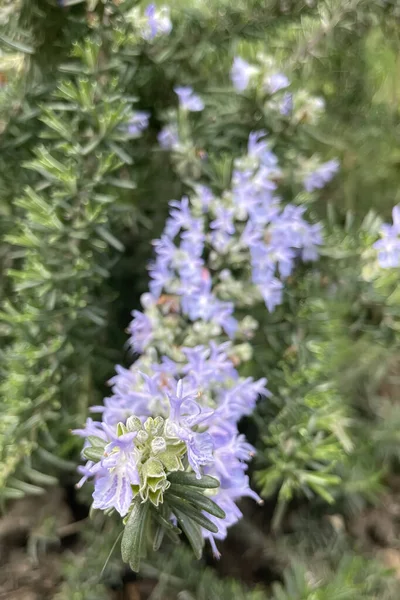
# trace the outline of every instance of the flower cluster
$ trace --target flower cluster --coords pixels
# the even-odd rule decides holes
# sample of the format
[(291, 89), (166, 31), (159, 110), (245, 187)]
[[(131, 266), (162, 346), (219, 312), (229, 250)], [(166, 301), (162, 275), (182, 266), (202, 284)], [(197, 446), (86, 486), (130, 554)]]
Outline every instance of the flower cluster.
[[(270, 137), (263, 130), (250, 132), (245, 153), (232, 162), (230, 185), (218, 194), (195, 178), (190, 194), (170, 203), (170, 211), (160, 238), (153, 241), (154, 259), (149, 266), (149, 290), (141, 298), (142, 310), (135, 310), (129, 329), (129, 344), (137, 359), (129, 369), (119, 366), (110, 382), (112, 392), (102, 405), (91, 409), (102, 416), (101, 423), (89, 419), (85, 428), (76, 432), (87, 439), (83, 453), (89, 462), (83, 467), (81, 484), (92, 476), (94, 480), (94, 508), (115, 509), (123, 516), (132, 514), (138, 500), (168, 507), (168, 497), (173, 497), (169, 477), (175, 470), (188, 472), (189, 476), (219, 483), (219, 487), (206, 490), (220, 508), (206, 522), (196, 521), (218, 557), (216, 541), (225, 539), (228, 528), (242, 517), (236, 501), (247, 495), (261, 501), (250, 488), (247, 467), (254, 450), (237, 428), (240, 420), (254, 411), (257, 400), (268, 395), (265, 378), (258, 381), (241, 376), (238, 367), (252, 357), (251, 339), (257, 326), (248, 309), (263, 302), (270, 313), (283, 302), (285, 283), (299, 261), (315, 261), (322, 241), (321, 226), (307, 221), (304, 206), (283, 201), (279, 193), (287, 172), (281, 168)], [(265, 57), (261, 66), (251, 65), (236, 57), (230, 74), (234, 85), (239, 94), (255, 85), (261, 85), (267, 102), (274, 102), (281, 115), (295, 113), (300, 121), (304, 117), (299, 113), (308, 106), (312, 114), (318, 112), (318, 102), (295, 97), (287, 90), (291, 82)], [(176, 86), (177, 110), (171, 111), (168, 124), (159, 133), (158, 139), (161, 150), (170, 150), (188, 166), (197, 151), (190, 136), (190, 120), (201, 121), (206, 107), (201, 97), (189, 86)], [(292, 176), (304, 194), (322, 188), (333, 176), (339, 166), (334, 160), (321, 164), (314, 158), (305, 161), (300, 158)], [(137, 112), (128, 125), (128, 133), (135, 138), (146, 128), (150, 114)], [(150, 24), (157, 17), (154, 7), (146, 11)], [(154, 25), (154, 35), (161, 31)]]
[[(133, 387), (130, 391), (130, 395), (123, 397), (124, 407), (105, 406), (103, 422), (99, 423), (89, 419), (84, 430), (74, 430), (76, 434), (86, 436), (91, 446), (85, 448), (83, 453), (89, 460), (84, 467), (80, 467), (83, 476), (79, 483), (80, 486), (90, 477), (94, 477), (95, 484), (93, 508), (104, 509), (116, 509), (122, 517), (127, 514), (133, 499), (139, 494), (143, 502), (149, 500), (157, 507), (163, 499), (163, 494), (169, 487), (167, 474), (176, 471), (181, 471), (185, 469), (182, 459), (186, 458), (193, 471), (200, 476), (200, 468), (213, 462), (211, 437), (207, 432), (195, 432), (194, 428), (208, 419), (211, 413), (197, 405), (194, 393), (183, 395), (183, 384), (182, 379), (176, 384), (163, 389), (155, 379), (143, 374), (141, 377), (144, 384), (135, 391)], [(149, 410), (141, 411), (141, 403), (131, 399), (139, 396), (152, 398), (154, 391), (166, 411), (154, 410), (153, 415), (163, 411), (167, 416), (146, 417)], [(118, 383), (117, 394), (114, 400), (118, 401)]]
[(313, 97), (303, 90), (295, 92), (290, 92), (290, 82), (287, 76), (280, 71), (273, 57), (259, 54), (257, 64), (251, 64), (239, 56), (235, 57), (230, 73), (231, 83), (238, 94), (248, 93), (254, 90), (265, 97), (265, 106), (273, 113), (282, 117), (288, 117), (295, 123), (307, 122), (314, 123), (324, 108), (324, 101), (320, 98)]
[[(142, 298), (143, 311), (135, 310), (129, 328), (131, 349), (139, 356), (130, 368), (117, 367), (117, 372), (110, 382), (113, 394), (92, 411), (102, 413), (102, 423), (96, 423), (89, 419), (86, 428), (77, 432), (91, 441), (94, 436), (102, 439), (102, 454), (97, 463), (91, 459), (92, 448), (83, 450), (89, 461), (82, 469), (84, 482), (91, 475), (94, 479), (94, 506), (101, 509), (114, 508), (122, 515), (126, 514), (136, 495), (155, 504), (161, 503), (168, 486), (168, 473), (183, 469), (192, 471), (198, 478), (209, 474), (221, 483), (213, 498), (226, 514), (224, 518), (210, 517), (218, 529), (217, 533), (203, 529), (203, 536), (209, 539), (216, 554), (215, 540), (224, 538), (229, 527), (240, 519), (241, 513), (236, 503), (242, 496), (259, 497), (249, 487), (247, 464), (255, 450), (237, 430), (241, 418), (252, 413), (260, 396), (267, 396), (266, 378), (258, 381), (240, 376), (237, 366), (252, 355), (248, 341), (257, 323), (248, 315), (239, 319), (235, 308), (250, 306), (263, 300), (270, 311), (282, 302), (284, 281), (292, 272), (297, 259), (312, 260), (317, 258), (321, 237), (320, 225), (307, 222), (302, 207), (290, 204), (283, 205), (278, 195), (278, 187), (283, 175), (265, 132), (250, 133), (246, 154), (234, 162), (230, 189), (217, 197), (207, 186), (196, 184), (191, 197), (170, 201), (170, 212), (161, 238), (154, 241), (155, 258), (149, 268), (150, 279), (149, 290)], [(190, 88), (176, 88), (181, 111), (201, 110), (203, 104)]]
[[(303, 207), (292, 205), (283, 206), (276, 192), (282, 173), (264, 131), (250, 133), (246, 155), (234, 162), (231, 188), (217, 198), (206, 186), (198, 185), (190, 202), (188, 197), (170, 203), (171, 209), (163, 235), (154, 242), (157, 257), (150, 268), (150, 293), (155, 302), (160, 301), (162, 293), (175, 298), (181, 315), (192, 322), (212, 324), (217, 335), (224, 332), (232, 339), (239, 327), (234, 314), (235, 305), (246, 300), (247, 305), (253, 304), (262, 298), (270, 312), (282, 302), (283, 280), (290, 275), (299, 256), (304, 260), (316, 260), (318, 246), (322, 242), (320, 226), (305, 221)], [(141, 352), (141, 340), (152, 323), (136, 314), (137, 323), (132, 324), (132, 347)]]
[(99, 462), (93, 462), (91, 452), (84, 454), (90, 461), (81, 469), (83, 476), (80, 485), (89, 477), (95, 477), (94, 508), (114, 508), (123, 516), (128, 512), (131, 501), (137, 494), (157, 505), (162, 501), (162, 494), (168, 487), (167, 473), (188, 467), (199, 477), (203, 474), (211, 475), (221, 482), (213, 499), (226, 512), (226, 518), (214, 521), (220, 530), (216, 535), (204, 530), (204, 536), (211, 540), (215, 555), (219, 555), (213, 538), (222, 539), (226, 536), (227, 528), (240, 518), (241, 514), (234, 501), (246, 495), (261, 500), (250, 488), (246, 469), (254, 450), (238, 432), (237, 424), (241, 417), (251, 414), (260, 395), (267, 395), (266, 381), (240, 377), (232, 361), (232, 345), (228, 342), (217, 344), (211, 341), (209, 345), (180, 349), (180, 362), (164, 356), (159, 362), (151, 363), (151, 351), (143, 355), (128, 369), (117, 367), (117, 373), (110, 382), (113, 394), (104, 401), (104, 406), (93, 407), (92, 412), (102, 412), (102, 423), (89, 419), (85, 428), (74, 432), (93, 442), (94, 437), (99, 438), (102, 452)]
[(373, 247), (378, 251), (378, 263), (383, 268), (392, 268), (400, 266), (400, 205), (398, 205), (393, 208), (392, 213), (393, 225), (384, 224), (381, 228), (381, 239), (376, 242)]

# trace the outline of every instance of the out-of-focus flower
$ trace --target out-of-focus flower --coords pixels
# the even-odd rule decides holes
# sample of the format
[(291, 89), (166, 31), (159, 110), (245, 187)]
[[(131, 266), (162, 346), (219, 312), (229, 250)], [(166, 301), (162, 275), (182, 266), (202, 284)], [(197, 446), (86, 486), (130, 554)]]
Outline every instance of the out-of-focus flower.
[(284, 116), (288, 116), (292, 113), (293, 109), (293, 96), (290, 92), (286, 92), (281, 100), (279, 109), (281, 114)]
[(287, 88), (290, 84), (289, 79), (282, 73), (277, 72), (271, 75), (266, 76), (264, 80), (264, 88), (268, 93), (272, 95), (281, 90)]
[(179, 145), (179, 138), (177, 126), (174, 124), (170, 124), (165, 126), (164, 126), (158, 134), (157, 138), (159, 143), (160, 147), (166, 150), (176, 149)]
[(172, 29), (172, 23), (170, 19), (170, 11), (168, 7), (164, 6), (157, 8), (155, 4), (148, 5), (144, 12), (146, 19), (146, 24), (142, 32), (142, 37), (147, 40), (152, 41), (157, 35), (168, 35)]
[(310, 173), (305, 176), (304, 181), (304, 186), (307, 192), (311, 192), (317, 189), (323, 188), (326, 184), (330, 182), (339, 169), (339, 160), (333, 159), (321, 165), (316, 169)]
[(179, 104), (181, 108), (190, 112), (198, 112), (204, 110), (204, 103), (200, 97), (194, 93), (193, 89), (189, 86), (178, 86), (173, 89), (177, 95), (179, 100)]
[(230, 74), (232, 83), (234, 87), (237, 91), (241, 92), (246, 90), (249, 84), (252, 77), (258, 73), (258, 68), (250, 64), (246, 61), (240, 57), (235, 57), (232, 68)]
[(392, 215), (393, 225), (383, 224), (380, 231), (381, 239), (374, 243), (373, 247), (378, 251), (378, 263), (383, 268), (395, 268), (400, 266), (400, 240), (399, 236), (400, 232), (400, 205), (396, 205), (392, 211)]
[(128, 123), (127, 130), (130, 135), (136, 137), (140, 135), (148, 126), (150, 115), (150, 113), (146, 111), (136, 111)]

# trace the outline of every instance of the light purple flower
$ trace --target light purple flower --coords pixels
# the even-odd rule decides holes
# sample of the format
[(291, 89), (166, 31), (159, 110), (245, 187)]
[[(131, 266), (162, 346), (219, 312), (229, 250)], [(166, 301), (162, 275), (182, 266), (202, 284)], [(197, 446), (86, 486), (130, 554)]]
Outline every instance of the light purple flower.
[(320, 165), (317, 169), (307, 175), (304, 179), (304, 186), (307, 192), (311, 192), (317, 189), (323, 188), (327, 183), (331, 181), (339, 169), (339, 164), (338, 160), (334, 159)]
[(292, 113), (293, 109), (293, 96), (290, 92), (286, 92), (281, 100), (279, 109), (281, 114), (284, 116), (288, 116)]
[(189, 229), (193, 221), (193, 217), (189, 205), (189, 200), (187, 196), (183, 196), (180, 201), (172, 200), (169, 204), (171, 208), (170, 215), (167, 220), (165, 230), (166, 235), (172, 239), (179, 233), (181, 229)]
[(194, 186), (195, 192), (200, 200), (203, 213), (204, 212), (208, 212), (210, 204), (214, 198), (211, 189), (206, 186), (202, 184), (198, 184)]
[(210, 434), (193, 432), (192, 428), (200, 424), (204, 425), (213, 413), (212, 410), (203, 410), (196, 401), (196, 396), (192, 391), (185, 395), (183, 394), (183, 381), (179, 380), (177, 384), (175, 393), (168, 393), (171, 409), (169, 418), (167, 422), (166, 430), (168, 435), (179, 438), (186, 444), (188, 460), (190, 465), (195, 473), (197, 478), (201, 478), (201, 467), (205, 465), (213, 462), (213, 443)]
[(196, 95), (191, 87), (187, 86), (178, 86), (173, 89), (177, 95), (179, 100), (179, 104), (182, 109), (187, 110), (191, 112), (198, 112), (204, 110), (204, 103), (200, 97)]
[(152, 3), (145, 9), (144, 13), (147, 18), (147, 28), (143, 29), (142, 36), (143, 38), (150, 41), (160, 34), (167, 35), (172, 31), (172, 24), (169, 15), (169, 8), (164, 6), (158, 9), (155, 4)]
[(283, 283), (279, 280), (273, 277), (271, 280), (259, 285), (260, 292), (264, 300), (266, 306), (269, 312), (273, 312), (276, 307), (282, 303), (283, 293)]
[(130, 335), (129, 344), (134, 351), (138, 353), (143, 353), (153, 337), (153, 329), (151, 321), (147, 315), (135, 309), (132, 313), (133, 319), (128, 328)]
[(398, 236), (400, 232), (400, 205), (396, 205), (392, 211), (392, 215), (393, 225), (384, 224), (381, 228), (381, 239), (374, 243), (373, 246), (378, 252), (378, 259), (379, 265), (383, 268), (394, 268), (400, 266), (400, 239)]
[(277, 157), (270, 149), (268, 141), (266, 139), (266, 133), (267, 132), (263, 131), (250, 132), (248, 143), (248, 155), (251, 157), (256, 157), (264, 166), (275, 169), (277, 167), (278, 161)]
[(133, 115), (128, 124), (127, 129), (130, 136), (136, 137), (140, 135), (148, 126), (150, 115), (150, 113), (146, 111), (136, 111)]
[(165, 150), (169, 150), (177, 148), (179, 145), (179, 138), (177, 126), (174, 124), (168, 124), (162, 128), (157, 137), (160, 147)]
[(104, 510), (108, 508), (115, 508), (121, 516), (125, 516), (128, 512), (131, 503), (133, 498), (132, 485), (136, 485), (140, 484), (140, 479), (137, 467), (137, 460), (135, 447), (133, 441), (137, 433), (127, 433), (119, 437), (111, 428), (104, 424), (102, 424), (111, 439), (110, 443), (105, 447), (105, 456), (101, 461), (101, 471), (96, 480), (95, 489), (93, 493), (93, 508), (98, 508)]
[(230, 75), (231, 76), (231, 80), (235, 89), (240, 92), (246, 90), (248, 86), (253, 75), (257, 73), (257, 68), (250, 64), (246, 61), (240, 57), (235, 57), (233, 63)]
[(276, 73), (266, 77), (264, 81), (264, 87), (266, 91), (270, 94), (274, 94), (282, 89), (287, 88), (290, 84), (289, 79), (282, 73)]

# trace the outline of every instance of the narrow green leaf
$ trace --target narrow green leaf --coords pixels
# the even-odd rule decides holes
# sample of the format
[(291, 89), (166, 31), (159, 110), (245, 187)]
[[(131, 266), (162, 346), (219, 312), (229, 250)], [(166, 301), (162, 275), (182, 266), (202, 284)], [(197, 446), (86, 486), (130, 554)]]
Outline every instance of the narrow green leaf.
[(206, 489), (213, 489), (218, 488), (220, 484), (218, 480), (213, 477), (209, 476), (204, 476), (198, 479), (194, 473), (180, 472), (177, 471), (169, 474), (168, 478), (171, 483), (173, 483), (185, 486), (186, 485), (199, 488)]
[(50, 452), (43, 448), (38, 448), (37, 452), (40, 457), (47, 462), (60, 469), (71, 471), (76, 471), (76, 465), (74, 462), (66, 460), (54, 455)]
[(8, 483), (15, 489), (20, 490), (26, 495), (41, 495), (46, 491), (42, 488), (23, 481), (18, 480), (14, 478), (9, 478)]
[(113, 178), (109, 177), (107, 181), (110, 184), (118, 188), (125, 189), (133, 190), (136, 189), (136, 185), (133, 181), (125, 179), (121, 179)]
[(124, 247), (122, 243), (116, 238), (106, 229), (100, 226), (96, 228), (97, 233), (110, 245), (120, 252), (124, 252)]
[(0, 41), (1, 41), (8, 46), (19, 51), (20, 52), (27, 54), (34, 54), (35, 52), (34, 48), (23, 43), (13, 40), (7, 36), (1, 33), (0, 37)]
[(40, 486), (40, 485), (49, 486), (57, 484), (58, 481), (57, 478), (41, 472), (34, 469), (26, 465), (22, 471), (24, 475), (34, 483)]
[(153, 505), (151, 506), (152, 510), (152, 514), (155, 520), (167, 530), (173, 531), (178, 534), (181, 534), (180, 530), (176, 527), (161, 514), (160, 510), (153, 506)]
[(218, 518), (225, 518), (226, 514), (219, 506), (208, 497), (201, 493), (187, 486), (183, 486), (178, 484), (172, 484), (167, 493), (171, 493), (188, 501), (195, 505), (198, 509), (203, 510)]
[(26, 494), (21, 490), (7, 487), (2, 489), (0, 495), (2, 499), (11, 500), (23, 498)]
[(149, 508), (149, 503), (141, 503), (140, 498), (134, 501), (133, 506), (126, 523), (121, 543), (121, 548), (122, 560), (126, 563), (128, 563), (135, 572), (139, 572), (141, 554), (143, 549), (144, 534), (146, 527)]
[(91, 461), (97, 462), (103, 458), (104, 456), (104, 448), (102, 448), (97, 446), (95, 447), (88, 447), (83, 449), (82, 454), (89, 460), (93, 460)]
[(165, 532), (166, 531), (164, 527), (160, 525), (159, 525), (156, 530), (156, 531), (153, 542), (153, 549), (154, 551), (158, 551), (160, 549), (162, 542), (164, 538)]
[(99, 144), (102, 140), (102, 136), (97, 136), (91, 140), (88, 144), (82, 147), (80, 151), (81, 155), (86, 156), (95, 150)]
[(110, 141), (109, 145), (111, 149), (120, 159), (120, 160), (126, 164), (131, 165), (133, 164), (133, 160), (132, 157), (119, 146), (115, 143)]
[(179, 510), (197, 523), (202, 527), (214, 533), (218, 533), (218, 527), (213, 523), (198, 510), (192, 505), (178, 497), (168, 494), (168, 499), (167, 501), (175, 514), (175, 509)]
[(99, 447), (104, 448), (107, 442), (103, 439), (97, 436), (88, 436), (88, 440), (92, 446), (93, 447)]
[(202, 534), (200, 526), (177, 508), (174, 512), (179, 524), (186, 536), (190, 544), (197, 559), (201, 559), (204, 544), (204, 540)]

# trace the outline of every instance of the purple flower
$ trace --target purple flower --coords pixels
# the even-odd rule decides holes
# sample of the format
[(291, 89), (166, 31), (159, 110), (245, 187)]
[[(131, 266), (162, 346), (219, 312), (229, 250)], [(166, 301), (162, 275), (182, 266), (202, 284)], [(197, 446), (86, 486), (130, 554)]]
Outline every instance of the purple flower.
[(218, 406), (216, 413), (224, 423), (237, 423), (244, 415), (250, 415), (255, 409), (256, 403), (260, 396), (270, 396), (270, 392), (266, 388), (267, 379), (265, 378), (255, 381), (251, 377), (238, 380), (233, 386), (231, 385), (225, 389), (221, 388), (218, 395)]
[(112, 429), (105, 424), (103, 426), (111, 440), (109, 444), (105, 447), (105, 456), (101, 461), (101, 470), (96, 480), (95, 489), (93, 493), (93, 508), (98, 508), (104, 510), (108, 508), (115, 508), (121, 516), (125, 516), (128, 512), (131, 503), (133, 498), (132, 485), (140, 485), (140, 479), (137, 467), (137, 452), (133, 443), (136, 433), (127, 433), (119, 437)]
[(185, 395), (183, 393), (183, 381), (179, 380), (177, 384), (175, 393), (168, 393), (168, 397), (171, 405), (170, 415), (166, 427), (167, 434), (173, 437), (178, 437), (186, 444), (188, 460), (191, 467), (196, 474), (197, 478), (201, 478), (201, 471), (200, 467), (213, 462), (213, 445), (211, 436), (207, 433), (197, 433), (192, 431), (193, 427), (204, 423), (209, 419), (213, 412), (212, 410), (203, 410), (195, 400), (196, 396), (192, 391)]
[(237, 327), (237, 322), (233, 315), (234, 307), (233, 303), (219, 300), (212, 291), (212, 285), (211, 278), (207, 269), (202, 269), (202, 277), (198, 286), (188, 290), (183, 286), (181, 290), (182, 298), (181, 304), (183, 313), (187, 315), (191, 321), (195, 322), (200, 319), (209, 322), (213, 322), (221, 326), (225, 331), (229, 337), (233, 337)]
[(168, 124), (162, 128), (157, 137), (159, 144), (162, 149), (168, 150), (175, 149), (179, 144), (179, 138), (177, 126), (174, 124)]
[(138, 353), (143, 353), (153, 337), (153, 330), (151, 321), (147, 315), (139, 311), (135, 310), (132, 313), (133, 319), (128, 328), (130, 335), (129, 344), (134, 351)]
[(269, 312), (273, 312), (276, 307), (282, 303), (283, 293), (283, 283), (279, 280), (273, 277), (271, 280), (259, 285), (260, 292), (264, 300), (266, 306)]
[(246, 61), (240, 57), (235, 57), (233, 63), (230, 75), (231, 75), (231, 80), (235, 89), (240, 92), (246, 90), (250, 82), (252, 76), (257, 73), (257, 68), (250, 64)]
[(172, 29), (172, 24), (169, 15), (169, 7), (161, 7), (158, 11), (155, 4), (151, 3), (145, 10), (144, 13), (147, 18), (147, 28), (142, 33), (143, 38), (150, 41), (160, 34), (168, 35)]
[(311, 192), (316, 189), (320, 189), (324, 187), (334, 176), (337, 172), (340, 166), (338, 160), (334, 159), (320, 165), (320, 166), (315, 170), (309, 174), (305, 177), (303, 182), (305, 188), (307, 192)]
[(72, 433), (85, 438), (91, 436), (101, 437), (102, 439), (106, 440), (107, 438), (102, 427), (102, 423), (94, 421), (90, 418), (88, 418), (84, 428), (76, 429), (72, 430)]
[(213, 246), (218, 252), (223, 253), (228, 245), (231, 237), (235, 232), (235, 227), (233, 222), (234, 212), (233, 208), (227, 208), (220, 204), (216, 208), (216, 219), (210, 223), (210, 228), (212, 230), (211, 238)]
[(400, 234), (400, 205), (396, 205), (392, 210), (393, 230), (397, 233), (395, 234)]
[(182, 349), (188, 362), (183, 366), (182, 371), (195, 389), (201, 389), (206, 384), (210, 386), (217, 384), (219, 388), (223, 382), (230, 381), (234, 381), (238, 379), (238, 374), (227, 354), (227, 351), (230, 347), (230, 343), (217, 344), (212, 341), (208, 347), (202, 345), (191, 348), (184, 348)]
[(214, 198), (211, 189), (206, 186), (202, 184), (198, 184), (194, 186), (195, 192), (200, 200), (203, 213), (204, 212), (208, 212), (210, 204)]
[(204, 104), (202, 100), (199, 96), (195, 94), (192, 88), (188, 86), (178, 86), (173, 89), (177, 95), (179, 100), (179, 104), (182, 109), (187, 110), (191, 112), (198, 112), (204, 110)]
[(146, 111), (136, 111), (130, 120), (128, 124), (127, 129), (129, 135), (137, 137), (148, 127), (149, 117), (150, 119), (150, 113)]
[(192, 223), (193, 219), (190, 209), (188, 196), (184, 196), (180, 201), (172, 200), (169, 204), (171, 208), (169, 217), (167, 220), (165, 230), (166, 235), (172, 239), (178, 234), (181, 229), (189, 229)]
[(275, 154), (269, 149), (269, 144), (265, 138), (267, 132), (263, 131), (250, 132), (248, 143), (248, 155), (251, 157), (256, 157), (261, 163), (267, 167), (274, 168), (278, 165), (278, 160)]
[(166, 264), (161, 260), (157, 260), (149, 266), (149, 274), (151, 278), (149, 284), (149, 288), (152, 295), (156, 300), (160, 295), (163, 289), (167, 289), (173, 278), (173, 274)]
[(378, 252), (378, 259), (379, 265), (383, 268), (394, 268), (400, 266), (400, 240), (398, 236), (400, 233), (400, 205), (396, 205), (392, 211), (392, 215), (393, 225), (383, 224), (380, 231), (381, 239), (374, 243), (373, 246)]
[(288, 116), (292, 113), (293, 109), (293, 97), (291, 93), (287, 92), (286, 92), (281, 100), (279, 109), (281, 114), (284, 116)]
[[(204, 249), (205, 236), (204, 231), (204, 224), (202, 219), (193, 218), (186, 229), (180, 233), (181, 241), (180, 249), (193, 256), (199, 258), (202, 256)], [(203, 265), (203, 261), (201, 261), (201, 265)]]
[(290, 82), (288, 78), (284, 74), (280, 73), (275, 73), (265, 78), (264, 83), (264, 87), (266, 91), (270, 94), (274, 94), (280, 90), (285, 88), (289, 86)]

